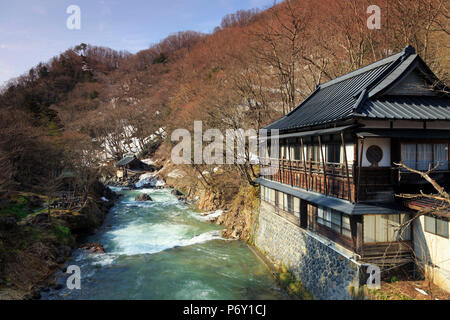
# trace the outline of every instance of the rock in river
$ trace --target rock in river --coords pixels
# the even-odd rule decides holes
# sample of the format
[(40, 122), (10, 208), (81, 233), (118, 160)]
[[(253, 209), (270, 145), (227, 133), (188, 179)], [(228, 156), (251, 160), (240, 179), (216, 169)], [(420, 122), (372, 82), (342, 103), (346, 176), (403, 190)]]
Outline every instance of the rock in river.
[(183, 196), (183, 193), (180, 191), (176, 189), (173, 189), (171, 192), (172, 195), (179, 196)]
[(151, 197), (147, 194), (143, 193), (144, 194), (141, 194), (135, 197), (135, 201), (153, 201)]
[(105, 249), (104, 248), (101, 244), (97, 243), (85, 243), (87, 244), (83, 244), (80, 248), (88, 251), (91, 253), (105, 253)]

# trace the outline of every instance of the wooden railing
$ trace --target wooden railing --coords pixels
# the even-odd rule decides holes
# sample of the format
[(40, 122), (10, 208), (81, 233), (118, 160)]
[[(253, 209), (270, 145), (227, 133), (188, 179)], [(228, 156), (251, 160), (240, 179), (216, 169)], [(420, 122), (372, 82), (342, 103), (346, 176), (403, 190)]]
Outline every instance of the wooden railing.
[[(292, 160), (280, 159), (278, 170), (271, 175), (264, 176), (265, 178), (295, 187), (297, 187), (335, 197), (353, 202), (374, 200), (389, 201), (389, 194), (398, 181), (398, 168), (384, 167), (358, 167), (354, 164), (335, 163), (327, 162)], [(276, 163), (274, 158), (271, 163)], [(261, 162), (269, 164), (271, 162)]]
[[(312, 161), (305, 162), (297, 160), (293, 160), (279, 159), (279, 167), (274, 174), (265, 177), (271, 180), (312, 191), (321, 193), (354, 202), (355, 198), (354, 169), (352, 165), (346, 165), (342, 163), (336, 163)], [(278, 160), (272, 159), (273, 163)]]

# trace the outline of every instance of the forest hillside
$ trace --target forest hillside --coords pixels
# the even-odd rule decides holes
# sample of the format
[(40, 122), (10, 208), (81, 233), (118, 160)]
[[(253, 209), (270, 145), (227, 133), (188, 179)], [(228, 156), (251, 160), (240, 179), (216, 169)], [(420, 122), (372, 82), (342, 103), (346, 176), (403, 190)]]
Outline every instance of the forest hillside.
[[(286, 0), (264, 11), (257, 10), (241, 11), (227, 15), (212, 34), (183, 31), (170, 35), (159, 43), (134, 54), (82, 43), (34, 67), (27, 73), (11, 81), (0, 90), (0, 189), (4, 195), (11, 191), (37, 191), (50, 190), (55, 178), (68, 171), (76, 173), (76, 190), (82, 193), (87, 183), (129, 152), (137, 153), (141, 157), (151, 157), (170, 167), (171, 133), (175, 128), (185, 128), (192, 132), (194, 119), (203, 121), (203, 129), (258, 129), (292, 110), (322, 83), (402, 50), (406, 45), (412, 45), (439, 78), (448, 84), (449, 74), (449, 49), (448, 2), (441, 0), (378, 0), (382, 15), (381, 29), (369, 29), (367, 9), (373, 2), (366, 0), (333, 1), (319, 0)], [(247, 203), (256, 169), (247, 162), (239, 165), (224, 165), (219, 169), (214, 165), (182, 165), (184, 183), (173, 181), (188, 193), (200, 185), (211, 200), (201, 207), (240, 207), (238, 203)], [(168, 175), (174, 167), (164, 170)]]

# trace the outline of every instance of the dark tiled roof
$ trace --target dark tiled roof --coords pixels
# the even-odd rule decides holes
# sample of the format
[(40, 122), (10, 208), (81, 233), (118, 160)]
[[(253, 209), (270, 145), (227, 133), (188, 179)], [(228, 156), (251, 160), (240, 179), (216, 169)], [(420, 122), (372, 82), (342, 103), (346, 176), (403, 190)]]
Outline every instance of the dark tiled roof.
[(284, 184), (269, 180), (260, 177), (254, 180), (259, 184), (285, 193), (318, 205), (331, 208), (349, 215), (381, 214), (396, 214), (405, 213), (407, 210), (396, 204), (385, 204), (381, 203), (376, 205), (371, 203), (352, 203), (348, 201), (332, 197), (298, 188), (294, 188)]
[(380, 137), (417, 139), (450, 139), (450, 130), (438, 129), (392, 129), (370, 128), (362, 128), (354, 131), (358, 137)]
[(450, 119), (450, 100), (448, 96), (441, 98), (427, 96), (419, 97), (400, 97), (378, 98), (379, 96), (411, 70), (419, 65), (425, 72), (430, 81), (438, 80), (420, 58), (412, 47), (407, 47), (401, 52), (318, 86), (314, 92), (295, 109), (282, 118), (267, 126), (266, 129), (277, 129), (284, 131), (319, 125), (353, 117), (411, 119)]
[(365, 101), (363, 105), (358, 110), (357, 114), (363, 117), (389, 119), (402, 119), (419, 120), (424, 118), (432, 120), (450, 120), (450, 102), (448, 98), (440, 97), (416, 96), (389, 96), (378, 99)]
[(126, 165), (130, 163), (137, 158), (134, 156), (126, 156), (120, 160), (117, 164), (117, 166), (122, 166)]

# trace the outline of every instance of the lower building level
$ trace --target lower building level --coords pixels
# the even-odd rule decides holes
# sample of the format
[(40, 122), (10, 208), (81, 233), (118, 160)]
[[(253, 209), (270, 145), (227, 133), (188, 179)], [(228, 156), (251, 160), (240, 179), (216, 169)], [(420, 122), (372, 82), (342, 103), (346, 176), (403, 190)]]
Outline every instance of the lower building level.
[[(409, 223), (414, 212), (400, 204), (387, 204), (355, 203), (292, 187), (276, 182), (260, 178), (256, 182), (260, 184), (260, 206), (255, 241), (257, 246), (274, 260), (289, 266), (316, 298), (331, 299), (351, 298), (351, 292), (366, 280), (368, 276), (363, 274), (369, 264), (376, 265), (383, 269), (393, 268), (412, 263), (421, 264), (423, 269), (435, 279), (438, 285), (445, 289), (449, 289), (450, 277), (446, 267), (450, 261), (447, 257), (450, 251), (448, 235), (448, 220), (424, 216)], [(440, 222), (434, 224), (434, 230), (431, 220)]]

